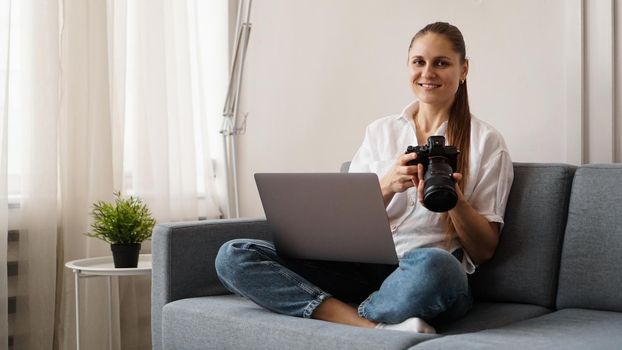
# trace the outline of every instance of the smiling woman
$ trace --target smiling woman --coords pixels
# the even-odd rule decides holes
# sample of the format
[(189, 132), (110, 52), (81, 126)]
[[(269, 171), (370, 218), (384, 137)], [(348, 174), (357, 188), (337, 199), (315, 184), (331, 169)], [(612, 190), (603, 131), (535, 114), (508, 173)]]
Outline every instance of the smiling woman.
[[(456, 171), (462, 175), (457, 180), (459, 187), (464, 189), (468, 181), (469, 171), (471, 116), (468, 98), (467, 77), (469, 65), (466, 56), (466, 46), (461, 32), (455, 27), (446, 23), (439, 22), (428, 25), (419, 31), (412, 39), (409, 46), (409, 68), (411, 85), (414, 93), (420, 101), (420, 110), (413, 117), (418, 144), (424, 143), (443, 123), (447, 123), (446, 129), (449, 144), (456, 146), (460, 151)], [(449, 219), (448, 214), (443, 214), (443, 220), (447, 226), (448, 237), (454, 230), (453, 221)]]
[[(240, 239), (227, 242), (220, 248), (216, 261), (216, 269), (221, 280), (228, 289), (270, 310), (293, 316), (319, 319), (369, 328), (373, 327), (420, 333), (435, 333), (433, 326), (462, 317), (471, 307), (472, 300), (466, 274), (474, 272), (476, 265), (489, 259), (496, 248), (499, 229), (513, 176), (511, 160), (501, 135), (488, 125), (470, 115), (466, 84), (468, 68), (463, 37), (457, 28), (447, 23), (433, 23), (420, 30), (414, 37), (409, 48), (410, 85), (418, 100), (412, 103), (399, 115), (382, 118), (369, 125), (363, 143), (350, 164), (350, 172), (369, 172), (378, 174), (400, 266), (368, 266), (364, 264), (318, 262), (303, 260), (292, 261), (277, 255), (272, 242)], [(423, 165), (410, 165), (418, 153), (403, 154), (409, 145), (424, 145), (429, 135), (444, 136), (461, 151), (453, 174), (445, 174), (454, 187), (459, 202), (453, 209), (441, 214), (430, 211), (423, 203), (424, 175)]]
[(460, 83), (464, 83), (468, 72), (468, 61), (453, 47), (451, 42), (442, 35), (432, 32), (426, 35), (420, 35), (417, 40), (413, 40), (409, 52), (409, 66), (413, 92), (417, 95), (420, 101), (429, 104), (437, 104), (448, 105), (453, 99)]

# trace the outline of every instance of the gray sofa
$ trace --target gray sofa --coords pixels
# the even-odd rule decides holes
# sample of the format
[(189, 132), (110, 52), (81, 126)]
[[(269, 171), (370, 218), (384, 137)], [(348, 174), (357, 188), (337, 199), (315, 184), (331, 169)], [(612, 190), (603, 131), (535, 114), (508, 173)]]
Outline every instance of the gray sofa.
[(590, 165), (578, 167), (554, 164), (515, 164), (515, 178), (506, 211), (505, 224), (497, 251), (493, 259), (480, 267), (470, 280), (476, 302), (473, 308), (463, 319), (437, 328), (438, 334), (430, 335), (351, 327), (312, 319), (300, 319), (271, 313), (242, 298), (229, 294), (218, 280), (214, 268), (214, 258), (221, 244), (233, 238), (249, 238), (270, 239), (270, 228), (264, 220), (228, 220), (176, 223), (156, 226), (153, 238), (152, 327), (153, 349), (510, 349), (622, 349), (622, 165)]

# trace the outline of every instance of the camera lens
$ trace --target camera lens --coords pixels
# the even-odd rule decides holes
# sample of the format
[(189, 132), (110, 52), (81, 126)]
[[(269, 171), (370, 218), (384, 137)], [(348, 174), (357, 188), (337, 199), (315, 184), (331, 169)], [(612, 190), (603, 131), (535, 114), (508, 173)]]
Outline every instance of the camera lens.
[(448, 163), (446, 158), (442, 157), (430, 157), (430, 162), (424, 178), (424, 205), (430, 210), (436, 212), (445, 212), (454, 208), (457, 202), (457, 195), (455, 191), (455, 182), (451, 175), (453, 171), (452, 167)]

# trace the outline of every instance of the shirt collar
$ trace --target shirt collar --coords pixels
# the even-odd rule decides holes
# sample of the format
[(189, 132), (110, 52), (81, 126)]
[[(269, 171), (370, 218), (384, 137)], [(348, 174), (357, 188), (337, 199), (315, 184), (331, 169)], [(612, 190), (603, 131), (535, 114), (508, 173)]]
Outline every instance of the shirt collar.
[(416, 100), (410, 103), (403, 109), (401, 113), (398, 117), (398, 119), (404, 119), (409, 122), (413, 122), (413, 116), (418, 110), (419, 106), (419, 102)]
[[(413, 118), (414, 114), (418, 111), (419, 106), (419, 102), (416, 100), (414, 100), (405, 107), (401, 113), (396, 119), (402, 119), (411, 124), (414, 131), (414, 125)], [(444, 121), (436, 131), (433, 135), (440, 135), (444, 136), (446, 132), (447, 126), (447, 121)]]

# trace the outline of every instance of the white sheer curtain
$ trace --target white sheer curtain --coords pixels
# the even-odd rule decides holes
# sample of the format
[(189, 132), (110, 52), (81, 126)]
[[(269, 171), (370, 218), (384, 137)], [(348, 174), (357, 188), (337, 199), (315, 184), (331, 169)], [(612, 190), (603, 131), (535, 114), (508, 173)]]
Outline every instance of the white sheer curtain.
[(7, 71), (9, 42), (9, 32), (10, 4), (8, 0), (0, 0), (0, 350), (8, 349), (8, 310), (7, 303), (3, 301), (8, 299), (7, 252), (8, 209), (8, 173), (7, 169), (8, 127), (7, 93), (8, 77)]
[[(151, 209), (161, 220), (178, 219), (195, 219), (206, 214), (211, 217), (219, 215), (214, 204), (213, 195), (205, 191), (208, 185), (213, 188), (213, 176), (206, 135), (205, 106), (201, 104), (201, 87), (209, 82), (200, 82), (201, 76), (198, 65), (200, 58), (196, 46), (203, 37), (197, 30), (195, 1), (175, 0), (162, 1), (140, 0), (115, 2), (115, 15), (127, 18), (125, 55), (126, 59), (126, 84), (124, 94), (126, 100), (125, 171), (130, 177), (126, 183), (128, 190), (141, 194), (152, 204)], [(221, 109), (222, 100), (217, 102), (217, 111)], [(226, 65), (222, 65), (222, 71), (226, 73)], [(197, 202), (197, 194), (201, 195), (201, 200)], [(197, 184), (205, 185), (197, 188)], [(228, 2), (220, 1), (221, 5)]]
[(11, 1), (7, 96), (9, 132), (8, 137), (8, 163), (10, 180), (8, 185), (11, 193), (20, 195), (16, 198), (19, 209), (10, 210), (9, 221), (12, 226), (19, 229), (19, 250), (16, 282), (16, 310), (13, 331), (15, 349), (38, 349), (48, 347), (54, 331), (55, 295), (57, 252), (57, 212), (58, 208), (57, 193), (57, 144), (59, 108), (58, 87), (59, 82), (58, 61), (58, 17), (50, 16), (51, 13), (58, 13), (58, 3), (51, 1)]
[[(138, 195), (146, 200), (158, 222), (219, 217), (209, 145), (219, 136), (216, 130), (209, 130), (210, 119), (218, 119), (225, 89), (227, 65), (227, 1), (171, 0), (22, 0), (16, 1), (0, 0), (0, 147), (1, 151), (0, 264), (6, 269), (6, 241), (7, 222), (20, 230), (17, 308), (14, 333), (15, 349), (71, 349), (75, 347), (75, 320), (73, 275), (63, 265), (68, 260), (110, 254), (106, 243), (82, 235), (88, 230), (90, 205), (99, 199), (110, 200), (114, 189)], [(121, 278), (113, 287), (113, 349), (150, 349), (150, 282), (147, 277)], [(108, 349), (106, 279), (84, 279), (81, 311), (82, 347), (86, 349)], [(0, 347), (6, 343), (6, 303), (0, 303)], [(20, 209), (7, 212), (6, 198), (13, 192)], [(6, 296), (6, 273), (0, 272), (0, 295)], [(205, 26), (202, 15), (221, 18)], [(143, 243), (142, 253), (150, 253), (150, 241)]]

